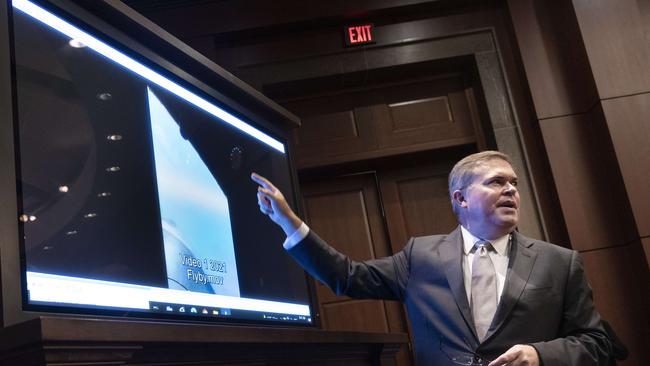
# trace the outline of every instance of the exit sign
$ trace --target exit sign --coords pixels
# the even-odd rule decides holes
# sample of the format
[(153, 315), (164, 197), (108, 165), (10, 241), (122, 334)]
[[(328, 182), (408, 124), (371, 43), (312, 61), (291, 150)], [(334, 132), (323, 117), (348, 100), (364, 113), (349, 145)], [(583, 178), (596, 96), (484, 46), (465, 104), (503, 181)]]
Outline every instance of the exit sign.
[(375, 43), (373, 32), (373, 24), (364, 24), (360, 25), (348, 26), (344, 28), (344, 35), (346, 46), (352, 46), (370, 44)]

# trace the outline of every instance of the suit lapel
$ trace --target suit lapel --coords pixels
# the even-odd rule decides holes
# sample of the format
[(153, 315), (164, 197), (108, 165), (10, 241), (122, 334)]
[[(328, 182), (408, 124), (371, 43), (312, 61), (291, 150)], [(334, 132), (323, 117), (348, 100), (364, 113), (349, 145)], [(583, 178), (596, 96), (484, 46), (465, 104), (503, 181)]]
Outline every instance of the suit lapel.
[(439, 247), (438, 251), (446, 276), (448, 282), (456, 303), (468, 327), (476, 339), (476, 335), (471, 310), (467, 298), (467, 293), (464, 284), (464, 280), (462, 268), (462, 246), (463, 246), (460, 226), (455, 230), (449, 234), (445, 240), (444, 244)]
[(533, 240), (525, 237), (514, 231), (513, 236), (513, 241), (511, 248), (509, 264), (505, 283), (501, 299), (494, 318), (484, 341), (489, 339), (503, 324), (519, 299), (525, 287), (533, 268), (537, 254), (537, 252), (529, 248), (533, 245)]

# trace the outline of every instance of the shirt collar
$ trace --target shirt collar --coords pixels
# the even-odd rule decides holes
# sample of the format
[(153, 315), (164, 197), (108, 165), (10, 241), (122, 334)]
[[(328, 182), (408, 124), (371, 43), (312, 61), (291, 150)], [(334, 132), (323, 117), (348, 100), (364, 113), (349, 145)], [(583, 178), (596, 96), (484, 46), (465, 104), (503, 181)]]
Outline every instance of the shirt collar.
[[(476, 237), (468, 231), (465, 227), (461, 225), (461, 230), (463, 241), (463, 248), (465, 255), (469, 255), (469, 254), (475, 243), (482, 240), (482, 239)], [(511, 233), (503, 236), (493, 240), (489, 241), (499, 255), (504, 256), (508, 256), (508, 246)]]

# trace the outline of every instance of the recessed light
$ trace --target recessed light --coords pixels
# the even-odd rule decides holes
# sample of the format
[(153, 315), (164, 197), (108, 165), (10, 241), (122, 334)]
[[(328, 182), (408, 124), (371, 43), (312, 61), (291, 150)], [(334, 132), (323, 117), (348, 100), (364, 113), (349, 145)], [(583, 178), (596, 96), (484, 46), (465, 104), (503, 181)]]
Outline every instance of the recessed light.
[(61, 185), (63, 186), (59, 186), (58, 191), (59, 189), (59, 192), (63, 193), (67, 193), (69, 191), (69, 187), (65, 185)]
[(106, 171), (111, 172), (116, 172), (120, 170), (120, 167), (118, 166), (114, 166), (106, 168)]
[(104, 101), (108, 101), (112, 99), (112, 94), (111, 94), (107, 92), (103, 92), (105, 93), (101, 93), (97, 94), (97, 98), (100, 100)]
[(68, 43), (71, 47), (76, 48), (83, 48), (87, 46), (79, 40), (77, 39), (71, 39)]

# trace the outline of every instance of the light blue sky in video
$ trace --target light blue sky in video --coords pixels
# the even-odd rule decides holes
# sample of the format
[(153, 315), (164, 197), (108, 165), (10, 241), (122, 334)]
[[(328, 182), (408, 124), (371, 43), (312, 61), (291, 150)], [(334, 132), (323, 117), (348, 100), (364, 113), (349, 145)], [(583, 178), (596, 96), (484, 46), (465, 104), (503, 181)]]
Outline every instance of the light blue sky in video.
[[(188, 249), (194, 258), (199, 259), (203, 265), (201, 269), (204, 274), (224, 277), (224, 285), (212, 285), (215, 294), (239, 296), (239, 290), (233, 240), (227, 198), (214, 177), (205, 165), (191, 143), (182, 137), (178, 125), (152, 91), (147, 88), (154, 149), (154, 153), (161, 217), (168, 231), (187, 248), (177, 245), (166, 245), (166, 258), (168, 275), (177, 274), (175, 280), (188, 285), (187, 268), (199, 272), (196, 268), (183, 265), (181, 259), (181, 253)], [(212, 271), (204, 265), (211, 260), (226, 262), (227, 273)], [(185, 286), (196, 291), (198, 286)]]

